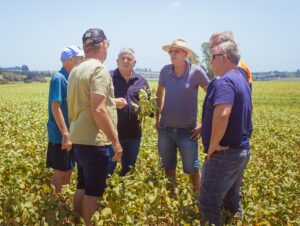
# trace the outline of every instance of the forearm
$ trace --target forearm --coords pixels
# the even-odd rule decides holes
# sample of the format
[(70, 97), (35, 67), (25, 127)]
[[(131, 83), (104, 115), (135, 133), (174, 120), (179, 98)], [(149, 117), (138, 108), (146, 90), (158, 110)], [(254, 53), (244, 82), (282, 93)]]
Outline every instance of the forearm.
[(214, 148), (218, 147), (219, 143), (223, 137), (225, 133), (227, 126), (228, 120), (226, 123), (222, 118), (222, 117), (217, 116), (215, 117), (214, 115), (212, 125), (212, 129), (210, 143), (210, 148)]
[(158, 116), (161, 111), (163, 106), (163, 97), (164, 89), (163, 87), (159, 85), (156, 93), (156, 100), (157, 107), (158, 109), (157, 114)]
[(56, 124), (60, 131), (62, 135), (68, 135), (69, 133), (69, 132), (64, 119), (63, 114), (60, 107), (52, 107), (52, 110), (53, 116), (55, 120)]
[(220, 106), (216, 106), (214, 110), (212, 124), (212, 129), (210, 143), (210, 149), (214, 149), (218, 147), (220, 142), (224, 135), (226, 131), (228, 123), (229, 117), (231, 110), (231, 106), (229, 105), (222, 105)]

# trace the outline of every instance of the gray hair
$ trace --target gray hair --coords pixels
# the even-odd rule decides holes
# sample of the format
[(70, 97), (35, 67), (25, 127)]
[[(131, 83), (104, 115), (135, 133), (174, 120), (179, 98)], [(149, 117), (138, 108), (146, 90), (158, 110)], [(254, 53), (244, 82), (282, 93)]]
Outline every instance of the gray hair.
[(122, 48), (119, 52), (118, 57), (119, 57), (124, 54), (130, 54), (134, 59), (135, 57), (135, 53), (133, 49), (131, 48)]
[(232, 32), (230, 31), (225, 31), (221, 32), (217, 32), (212, 35), (210, 39), (211, 44), (212, 42), (215, 38), (219, 38), (220, 40), (220, 42), (232, 41), (235, 42), (234, 40), (234, 36)]
[(237, 46), (235, 42), (231, 40), (223, 42), (216, 46), (220, 52), (226, 54), (229, 60), (233, 63), (237, 65), (240, 59), (240, 54)]

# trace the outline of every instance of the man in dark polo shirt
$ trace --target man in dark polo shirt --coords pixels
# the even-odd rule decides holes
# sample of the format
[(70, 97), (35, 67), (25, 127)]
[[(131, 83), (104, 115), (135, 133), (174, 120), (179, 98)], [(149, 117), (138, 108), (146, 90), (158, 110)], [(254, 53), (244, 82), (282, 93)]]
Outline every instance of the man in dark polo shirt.
[[(118, 120), (117, 127), (119, 139), (123, 150), (123, 154), (121, 160), (122, 169), (119, 173), (120, 176), (125, 176), (131, 168), (135, 167), (136, 162), (140, 146), (142, 133), (141, 128), (141, 122), (137, 118), (137, 113), (131, 103), (139, 104), (139, 93), (140, 89), (149, 90), (149, 86), (145, 78), (135, 73), (133, 69), (134, 69), (136, 62), (134, 51), (130, 48), (124, 48), (120, 50), (117, 61), (118, 68), (113, 73), (112, 77), (113, 81), (115, 98), (117, 109)], [(110, 162), (109, 173), (112, 174), (117, 163), (115, 162)]]
[(240, 200), (240, 193), (242, 177), (250, 157), (250, 138), (252, 130), (252, 108), (251, 89), (247, 80), (241, 73), (238, 68), (238, 63), (240, 59), (236, 43), (232, 41), (226, 41), (212, 48), (212, 57), (211, 61), (213, 68), (214, 74), (219, 77), (212, 81), (208, 87), (207, 94), (204, 101), (203, 108), (201, 134), (205, 152), (208, 154), (203, 164), (201, 177), (200, 194), (199, 198), (202, 217), (201, 221), (201, 225), (222, 225), (228, 222), (222, 222), (222, 208), (234, 216), (243, 216), (243, 209)]

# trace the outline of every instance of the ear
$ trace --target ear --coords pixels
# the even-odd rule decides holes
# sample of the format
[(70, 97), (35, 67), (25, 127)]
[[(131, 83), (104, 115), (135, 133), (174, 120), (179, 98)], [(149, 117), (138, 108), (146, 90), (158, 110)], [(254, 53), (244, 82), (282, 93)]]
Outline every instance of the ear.
[(229, 59), (227, 55), (228, 54), (223, 54), (222, 59), (224, 63), (225, 61), (225, 63), (229, 61)]
[(188, 56), (188, 52), (184, 50), (183, 52), (185, 53), (185, 58), (186, 58), (190, 57)]

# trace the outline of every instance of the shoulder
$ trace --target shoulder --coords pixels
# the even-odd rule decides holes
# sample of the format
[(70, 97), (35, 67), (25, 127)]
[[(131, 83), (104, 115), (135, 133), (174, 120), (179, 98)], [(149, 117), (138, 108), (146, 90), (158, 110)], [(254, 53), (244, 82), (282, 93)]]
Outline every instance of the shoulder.
[(120, 75), (120, 73), (117, 67), (116, 69), (110, 70), (109, 73), (113, 80), (117, 79)]
[(112, 78), (116, 76), (118, 69), (116, 68), (117, 69), (110, 70), (109, 73), (110, 74)]
[(108, 68), (102, 63), (98, 60), (94, 59), (89, 59), (83, 62), (83, 67), (88, 70), (90, 70), (91, 74), (96, 74), (108, 76), (110, 77), (110, 74)]
[(59, 71), (55, 73), (52, 77), (52, 79), (59, 79), (64, 78), (64, 75)]
[(83, 69), (89, 69), (93, 70), (98, 69), (102, 69), (106, 68), (107, 70), (108, 72), (108, 70), (105, 65), (98, 60), (94, 59), (87, 59), (83, 61), (76, 67)]
[(234, 80), (238, 78), (240, 78), (241, 74), (242, 75), (239, 69), (237, 68), (238, 69), (231, 70), (224, 74), (226, 75), (222, 76), (225, 78), (223, 79)]
[(172, 69), (173, 65), (171, 64), (167, 64), (169, 65), (166, 65), (162, 68), (160, 72), (161, 74), (164, 73), (169, 73)]
[(57, 83), (62, 81), (66, 79), (65, 78), (63, 74), (59, 72), (56, 72), (51, 78), (50, 84)]
[(193, 72), (197, 75), (204, 76), (206, 77), (207, 75), (206, 71), (199, 65), (197, 65), (191, 64), (191, 72)]
[(224, 74), (225, 75), (216, 80), (216, 85), (217, 87), (225, 85), (230, 86), (235, 86), (235, 85), (238, 81), (241, 76), (240, 77), (240, 72), (237, 70), (232, 70), (228, 71), (228, 72)]
[(138, 80), (143, 82), (147, 82), (147, 81), (142, 75), (138, 73), (134, 73), (134, 75)]

